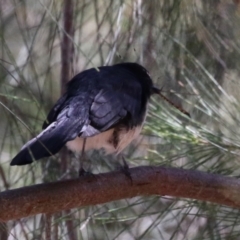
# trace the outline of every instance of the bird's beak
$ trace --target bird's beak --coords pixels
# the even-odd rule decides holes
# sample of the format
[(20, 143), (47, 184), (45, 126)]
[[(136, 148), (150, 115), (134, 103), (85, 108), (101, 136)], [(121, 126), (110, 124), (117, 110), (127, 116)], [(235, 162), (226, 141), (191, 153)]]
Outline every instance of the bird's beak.
[(186, 115), (191, 118), (190, 114), (185, 110), (183, 109), (179, 106), (178, 106), (166, 97), (160, 92), (162, 92), (162, 88), (160, 89), (154, 86), (152, 88), (152, 94), (157, 94), (167, 102), (171, 105), (177, 109), (181, 112), (185, 114)]
[(163, 89), (158, 89), (157, 87), (153, 86), (152, 89), (152, 94), (157, 94), (161, 93), (161, 90)]

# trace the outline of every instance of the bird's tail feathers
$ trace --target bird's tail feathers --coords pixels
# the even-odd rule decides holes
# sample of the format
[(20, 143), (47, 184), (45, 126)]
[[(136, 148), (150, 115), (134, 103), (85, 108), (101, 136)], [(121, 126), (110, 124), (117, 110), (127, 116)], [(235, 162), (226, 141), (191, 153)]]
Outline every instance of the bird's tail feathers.
[(31, 140), (24, 145), (21, 150), (13, 159), (9, 165), (22, 165), (29, 164), (36, 160), (56, 154), (66, 143), (68, 141), (72, 140), (77, 137), (78, 128), (76, 130), (76, 123), (68, 121), (70, 122), (62, 121), (58, 121), (51, 124), (43, 131), (36, 137)]

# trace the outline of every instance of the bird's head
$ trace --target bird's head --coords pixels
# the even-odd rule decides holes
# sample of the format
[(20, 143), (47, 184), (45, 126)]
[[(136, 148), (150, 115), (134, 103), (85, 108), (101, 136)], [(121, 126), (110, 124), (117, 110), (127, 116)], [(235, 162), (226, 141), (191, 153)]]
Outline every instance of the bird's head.
[(142, 66), (140, 64), (136, 63), (126, 62), (128, 63), (124, 63), (116, 64), (126, 69), (132, 73), (132, 74), (136, 76), (136, 79), (140, 82), (142, 86), (145, 91), (146, 94), (150, 96), (153, 92), (153, 82), (148, 71)]
[(142, 66), (140, 64), (127, 62), (128, 63), (121, 63), (116, 65), (118, 65), (125, 68), (126, 69), (136, 76), (136, 77), (141, 84), (144, 90), (145, 95), (148, 99), (152, 94), (157, 94), (171, 105), (176, 108), (183, 113), (190, 117), (190, 114), (186, 111), (172, 102), (172, 101), (165, 97), (162, 93), (162, 89), (160, 89), (153, 85), (153, 82), (148, 71)]

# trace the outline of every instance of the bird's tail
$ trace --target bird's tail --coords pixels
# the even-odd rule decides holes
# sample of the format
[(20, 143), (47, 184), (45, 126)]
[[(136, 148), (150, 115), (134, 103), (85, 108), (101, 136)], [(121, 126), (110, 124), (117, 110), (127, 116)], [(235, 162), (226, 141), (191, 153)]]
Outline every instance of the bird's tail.
[(71, 123), (61, 122), (54, 122), (50, 125), (36, 137), (31, 140), (24, 145), (21, 150), (13, 159), (9, 165), (23, 165), (32, 163), (34, 160), (38, 160), (44, 157), (47, 157), (56, 154), (64, 146), (66, 142), (71, 140), (77, 137), (78, 128), (77, 130), (75, 126)]

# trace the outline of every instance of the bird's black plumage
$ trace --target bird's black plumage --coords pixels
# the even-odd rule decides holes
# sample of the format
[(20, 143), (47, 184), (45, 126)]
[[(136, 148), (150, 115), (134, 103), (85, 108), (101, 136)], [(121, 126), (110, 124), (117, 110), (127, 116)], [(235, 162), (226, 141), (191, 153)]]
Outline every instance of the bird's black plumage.
[(98, 69), (93, 68), (82, 72), (77, 75), (68, 83), (66, 92), (56, 103), (48, 115), (46, 120), (43, 125), (43, 132), (23, 146), (21, 150), (12, 161), (10, 165), (21, 165), (28, 164), (35, 160), (55, 154), (68, 142), (78, 138), (86, 138), (95, 136), (113, 129), (111, 133), (116, 135), (122, 128), (126, 132), (138, 126), (142, 126), (146, 113), (147, 102), (152, 92), (153, 86), (152, 81), (145, 68), (138, 64), (134, 63), (123, 63), (110, 66), (99, 67)]

